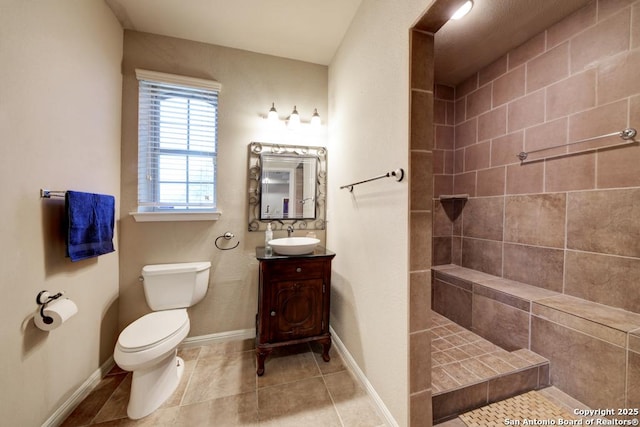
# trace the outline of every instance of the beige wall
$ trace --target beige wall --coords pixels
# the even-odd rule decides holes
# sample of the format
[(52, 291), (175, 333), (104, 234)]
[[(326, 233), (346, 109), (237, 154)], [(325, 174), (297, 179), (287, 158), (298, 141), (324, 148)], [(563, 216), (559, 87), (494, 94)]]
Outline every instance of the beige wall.
[[(71, 189), (111, 194), (119, 201), (119, 187), (122, 29), (104, 2), (56, 1), (39, 2), (2, 0), (0, 18), (0, 126), (2, 142), (0, 146), (0, 189), (3, 218), (0, 224), (2, 255), (0, 259), (0, 279), (2, 322), (0, 329), (0, 379), (0, 412), (3, 426), (40, 426), (111, 356), (117, 332), (118, 252), (73, 263), (65, 255), (64, 233), (61, 229), (64, 199), (40, 200), (39, 188), (55, 190)], [(78, 304), (79, 313), (59, 328), (48, 333), (37, 329), (32, 322), (38, 291), (63, 291)]]
[(327, 243), (337, 254), (333, 264), (332, 325), (399, 425), (408, 425), (408, 303), (409, 239), (408, 178), (399, 183), (392, 179), (380, 180), (354, 187), (353, 194), (339, 186), (376, 176), (401, 167), (408, 172), (409, 140), (409, 30), (427, 6), (428, 1), (386, 2), (364, 0), (329, 68), (330, 142), (328, 217), (329, 221)]
[[(299, 139), (288, 133), (276, 134), (271, 132), (263, 119), (274, 101), (283, 120), (296, 105), (303, 121), (308, 121), (316, 107), (325, 124), (327, 119), (327, 67), (313, 64), (201, 43), (125, 30), (123, 69), (122, 193), (120, 271), (120, 329), (149, 311), (138, 279), (142, 267), (147, 264), (194, 261), (201, 260), (211, 261), (212, 269), (209, 290), (204, 300), (190, 310), (191, 326), (190, 337), (254, 328), (257, 303), (257, 262), (255, 258), (255, 247), (264, 245), (264, 232), (248, 232), (247, 182), (248, 144), (253, 141), (299, 143), (309, 145), (325, 145), (326, 129), (318, 137)], [(128, 213), (136, 209), (137, 191), (137, 83), (135, 77), (135, 68), (216, 80), (221, 82), (218, 155), (218, 205), (223, 214), (219, 221), (189, 222), (137, 223)], [(228, 231), (237, 237), (228, 244), (240, 243), (237, 249), (222, 252), (214, 246), (214, 239)], [(278, 230), (273, 234), (280, 238), (287, 232)], [(317, 232), (323, 239), (325, 232)]]
[[(434, 162), (436, 194), (468, 193), (471, 197), (452, 224), (439, 202), (435, 203), (434, 238), (434, 263), (442, 264), (451, 262), (499, 276), (631, 311), (640, 312), (640, 298), (637, 291), (640, 272), (639, 222), (640, 148), (638, 144), (571, 155), (521, 165), (516, 154), (622, 130), (628, 126), (640, 129), (640, 35), (640, 2), (615, 2), (600, 0), (594, 2), (505, 55), (458, 86), (454, 92), (442, 90), (436, 102), (436, 148)], [(616, 136), (533, 154), (529, 159), (542, 159), (547, 155), (566, 153), (621, 142)]]

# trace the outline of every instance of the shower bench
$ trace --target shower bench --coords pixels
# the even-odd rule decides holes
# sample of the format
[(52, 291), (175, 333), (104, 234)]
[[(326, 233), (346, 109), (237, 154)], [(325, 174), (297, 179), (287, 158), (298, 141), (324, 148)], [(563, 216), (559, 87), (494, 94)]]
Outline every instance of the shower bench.
[(631, 312), (462, 267), (450, 264), (432, 267), (432, 309), (506, 350), (528, 349), (550, 360), (550, 383), (592, 408), (622, 408), (640, 405), (640, 314)]

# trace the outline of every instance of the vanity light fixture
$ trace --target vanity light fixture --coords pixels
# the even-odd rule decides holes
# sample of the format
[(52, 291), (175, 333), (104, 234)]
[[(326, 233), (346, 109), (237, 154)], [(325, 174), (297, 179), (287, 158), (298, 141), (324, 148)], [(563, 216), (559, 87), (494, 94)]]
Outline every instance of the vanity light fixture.
[(276, 104), (272, 103), (272, 106), (269, 111), (268, 114), (267, 118), (269, 122), (273, 123), (277, 122), (278, 118), (278, 114), (276, 108), (275, 110), (275, 105)]
[(473, 0), (469, 0), (463, 4), (451, 17), (451, 19), (455, 20), (459, 20), (465, 16), (469, 13), (473, 6)]
[(292, 130), (295, 130), (299, 128), (300, 124), (300, 118), (299, 114), (295, 105), (294, 104), (294, 108), (291, 114), (288, 119), (287, 127)]
[(316, 129), (320, 128), (321, 124), (321, 120), (316, 108), (314, 108), (314, 112), (311, 119), (311, 124), (312, 128)]
[[(317, 131), (321, 126), (322, 122), (319, 114), (316, 107), (310, 120), (309, 121), (302, 122), (299, 114), (297, 110), (297, 106), (294, 105), (292, 113), (284, 120), (286, 127), (290, 130), (295, 130), (300, 129), (302, 123), (309, 124), (312, 130)], [(271, 124), (275, 124), (280, 122), (277, 111), (275, 107), (275, 103), (273, 101), (271, 106), (266, 117), (267, 121)]]

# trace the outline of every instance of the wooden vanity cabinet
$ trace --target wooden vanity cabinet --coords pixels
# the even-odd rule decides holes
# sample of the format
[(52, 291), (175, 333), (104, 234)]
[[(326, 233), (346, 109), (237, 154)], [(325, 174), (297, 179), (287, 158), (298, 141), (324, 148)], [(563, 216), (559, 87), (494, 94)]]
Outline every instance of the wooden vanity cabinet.
[(274, 348), (282, 346), (314, 341), (319, 342), (323, 348), (322, 358), (328, 363), (331, 340), (329, 326), (331, 262), (335, 254), (318, 246), (313, 254), (300, 256), (285, 256), (273, 255), (268, 257), (264, 255), (264, 248), (257, 248), (256, 252), (259, 263), (259, 282), (258, 309), (256, 317), (256, 341), (257, 375), (264, 375), (264, 361)]

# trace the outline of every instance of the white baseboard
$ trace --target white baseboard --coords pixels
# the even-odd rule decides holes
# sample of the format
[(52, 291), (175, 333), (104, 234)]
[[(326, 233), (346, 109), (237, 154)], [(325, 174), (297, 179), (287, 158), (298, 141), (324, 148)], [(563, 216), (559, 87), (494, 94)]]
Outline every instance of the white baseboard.
[(255, 338), (255, 328), (247, 329), (223, 332), (219, 333), (189, 337), (185, 338), (183, 342), (180, 344), (180, 348), (185, 348), (205, 345), (229, 341), (249, 339)]
[(399, 426), (395, 419), (382, 400), (366, 376), (359, 367), (355, 360), (348, 351), (344, 344), (340, 339), (334, 329), (330, 326), (330, 330), (332, 335), (332, 341), (343, 360), (347, 365), (348, 369), (353, 373), (358, 381), (372, 400), (379, 415), (383, 420), (387, 426), (395, 427), (399, 427)]
[(107, 373), (114, 367), (115, 363), (112, 356), (109, 359), (90, 375), (88, 379), (42, 424), (42, 427), (56, 427), (62, 424), (73, 411), (90, 393), (98, 384)]

